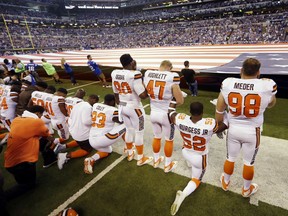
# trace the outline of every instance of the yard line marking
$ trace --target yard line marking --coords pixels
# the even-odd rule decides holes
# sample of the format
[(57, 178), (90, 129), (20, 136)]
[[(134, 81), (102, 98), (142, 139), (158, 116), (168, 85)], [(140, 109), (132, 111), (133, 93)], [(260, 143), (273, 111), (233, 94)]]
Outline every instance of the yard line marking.
[(48, 79), (43, 79), (44, 82), (46, 82), (54, 79), (52, 78)]
[(149, 104), (147, 104), (143, 106), (144, 109), (148, 107), (149, 106), (151, 105)]
[(109, 172), (116, 166), (125, 158), (126, 158), (125, 156), (121, 156), (100, 173), (94, 178), (89, 182), (81, 189), (62, 204), (47, 216), (56, 216), (70, 204), (76, 200), (77, 199), (91, 187), (103, 177)]
[(99, 81), (94, 81), (96, 82), (87, 83), (89, 84), (79, 85), (79, 86), (67, 89), (68, 91), (79, 88), (90, 85), (101, 82)]
[(75, 91), (71, 92), (66, 95), (71, 95), (75, 93)]

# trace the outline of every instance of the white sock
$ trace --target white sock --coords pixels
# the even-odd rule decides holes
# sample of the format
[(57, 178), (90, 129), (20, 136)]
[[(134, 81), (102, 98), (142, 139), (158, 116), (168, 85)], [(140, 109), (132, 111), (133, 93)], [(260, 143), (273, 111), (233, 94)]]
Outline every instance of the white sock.
[(248, 190), (250, 188), (252, 181), (253, 180), (248, 180), (244, 179), (244, 190)]
[(137, 158), (137, 160), (141, 160), (143, 158), (143, 154), (139, 155), (138, 153)]
[(224, 172), (224, 181), (227, 185), (229, 183), (231, 175), (227, 174)]
[(165, 157), (165, 166), (168, 166), (171, 162), (171, 157)]
[(157, 161), (159, 159), (160, 155), (159, 151), (158, 153), (153, 152), (155, 153), (153, 153), (154, 157), (154, 161)]
[(132, 149), (127, 149), (128, 155), (131, 155), (133, 151)]
[(100, 159), (99, 153), (98, 155), (97, 153), (95, 154), (90, 158), (93, 158), (94, 161), (96, 161)]
[(189, 181), (189, 182), (183, 191), (183, 192), (187, 198), (187, 196), (188, 196), (193, 192), (194, 192), (197, 187), (194, 181), (190, 180), (192, 181)]
[(56, 144), (60, 143), (60, 139), (59, 138), (55, 138), (54, 143), (55, 144)]

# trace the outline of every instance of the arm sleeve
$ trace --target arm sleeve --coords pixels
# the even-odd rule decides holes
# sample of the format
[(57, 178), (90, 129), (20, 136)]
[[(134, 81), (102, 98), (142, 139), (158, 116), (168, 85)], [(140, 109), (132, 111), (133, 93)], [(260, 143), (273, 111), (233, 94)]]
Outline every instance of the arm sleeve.
[(142, 81), (142, 75), (141, 73), (137, 71), (134, 75), (134, 86), (133, 84), (134, 90), (137, 94), (138, 95), (139, 95), (145, 91), (145, 88)]
[(179, 86), (180, 82), (180, 79), (179, 74), (175, 73), (172, 75), (174, 75), (173, 78), (173, 84), (178, 84)]

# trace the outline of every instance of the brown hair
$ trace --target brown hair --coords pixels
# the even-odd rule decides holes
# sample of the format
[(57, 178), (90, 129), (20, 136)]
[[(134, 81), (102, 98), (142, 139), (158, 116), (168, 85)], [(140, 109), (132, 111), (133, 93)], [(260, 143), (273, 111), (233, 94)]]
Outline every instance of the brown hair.
[(257, 59), (253, 58), (249, 58), (247, 59), (243, 62), (242, 69), (243, 74), (249, 76), (253, 76), (257, 74), (261, 66), (261, 64)]

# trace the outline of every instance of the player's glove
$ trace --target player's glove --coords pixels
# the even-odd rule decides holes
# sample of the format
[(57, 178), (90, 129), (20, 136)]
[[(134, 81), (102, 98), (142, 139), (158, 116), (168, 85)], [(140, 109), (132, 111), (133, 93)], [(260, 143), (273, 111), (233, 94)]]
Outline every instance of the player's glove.
[(221, 132), (216, 134), (219, 139), (223, 139), (224, 137), (225, 134), (226, 136), (226, 131)]

